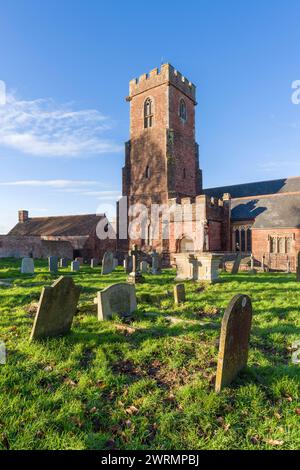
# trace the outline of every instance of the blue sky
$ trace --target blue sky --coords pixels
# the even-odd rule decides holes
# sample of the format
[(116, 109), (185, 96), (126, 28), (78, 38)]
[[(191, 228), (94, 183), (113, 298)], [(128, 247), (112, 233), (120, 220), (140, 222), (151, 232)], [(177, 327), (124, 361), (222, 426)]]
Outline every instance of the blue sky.
[(0, 233), (4, 233), (15, 224), (18, 209), (29, 209), (31, 216), (101, 212), (119, 196), (121, 188), (121, 170), (124, 158), (123, 143), (128, 139), (129, 111), (125, 98), (128, 93), (128, 80), (169, 61), (197, 86), (197, 139), (200, 146), (200, 161), (206, 187), (300, 175), (300, 106), (292, 103), (292, 83), (300, 78), (299, 55), (300, 33), (300, 4), (298, 0), (213, 0), (191, 0), (187, 2), (172, 0), (144, 2), (134, 0), (120, 1), (83, 0), (0, 0), (0, 78), (6, 85), (6, 105), (1, 104), (1, 85), (0, 90)]

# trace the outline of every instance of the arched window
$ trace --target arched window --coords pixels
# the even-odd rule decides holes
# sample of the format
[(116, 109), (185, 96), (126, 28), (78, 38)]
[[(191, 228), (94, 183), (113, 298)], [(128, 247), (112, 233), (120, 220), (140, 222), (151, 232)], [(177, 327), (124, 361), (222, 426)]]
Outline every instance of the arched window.
[(183, 179), (187, 178), (186, 177), (186, 170), (184, 167), (183, 172)]
[(148, 128), (152, 127), (153, 123), (153, 103), (151, 99), (149, 98), (147, 98), (144, 104), (144, 128)]
[(150, 169), (148, 165), (146, 168), (145, 175), (145, 176), (148, 180), (150, 177)]
[(184, 100), (182, 99), (180, 100), (179, 111), (179, 115), (182, 120), (185, 121), (187, 120), (187, 113), (186, 104)]

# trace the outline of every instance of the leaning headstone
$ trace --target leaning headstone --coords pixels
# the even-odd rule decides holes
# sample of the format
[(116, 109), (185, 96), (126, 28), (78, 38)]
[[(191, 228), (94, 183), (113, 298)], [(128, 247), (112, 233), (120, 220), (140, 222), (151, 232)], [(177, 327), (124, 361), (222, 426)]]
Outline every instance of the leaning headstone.
[(297, 264), (296, 273), (297, 281), (300, 282), (300, 252), (298, 252), (297, 259)]
[(236, 295), (231, 301), (225, 312), (222, 322), (221, 331), (218, 360), (217, 372), (215, 388), (216, 392), (219, 392), (233, 381), (239, 372), (247, 365), (251, 325), (252, 321), (252, 308), (251, 299), (245, 295)]
[(59, 266), (62, 268), (64, 268), (68, 267), (68, 260), (65, 258), (61, 258), (59, 262)]
[(242, 257), (241, 253), (237, 253), (239, 254), (237, 255), (235, 260), (234, 263), (231, 274), (235, 274), (234, 275), (238, 273), (239, 271), (240, 266)]
[(152, 263), (152, 267), (151, 271), (153, 275), (155, 275), (159, 273), (159, 256), (155, 249), (154, 249), (152, 253), (151, 252)]
[(185, 285), (183, 284), (178, 284), (174, 286), (174, 301), (177, 305), (185, 302)]
[(71, 264), (71, 270), (72, 272), (76, 272), (80, 270), (80, 263), (77, 261), (72, 261)]
[(109, 251), (106, 251), (104, 254), (102, 262), (102, 275), (109, 274), (113, 271), (114, 267), (114, 261), (113, 263), (114, 258), (113, 253)]
[(140, 271), (143, 273), (148, 273), (149, 267), (149, 265), (147, 261), (142, 261), (140, 264)]
[(43, 288), (40, 299), (39, 304), (30, 338), (30, 340), (39, 339), (63, 335), (70, 331), (74, 315), (75, 315), (81, 288), (75, 285), (72, 279), (73, 278), (61, 276), (52, 286), (48, 286)]
[(99, 264), (99, 260), (96, 258), (92, 258), (91, 261), (91, 268), (94, 268), (98, 266)]
[(55, 256), (50, 256), (48, 259), (48, 263), (49, 271), (52, 273), (56, 274), (58, 271), (58, 258)]
[(137, 309), (136, 293), (135, 286), (131, 284), (125, 283), (118, 283), (120, 284), (115, 284), (108, 287), (102, 291), (98, 292), (97, 295), (96, 302), (98, 306), (98, 320), (106, 320), (111, 318), (115, 314), (124, 316), (128, 316)]
[(21, 269), (21, 273), (24, 274), (33, 274), (34, 272), (34, 261), (33, 259), (29, 257), (26, 257), (22, 259)]

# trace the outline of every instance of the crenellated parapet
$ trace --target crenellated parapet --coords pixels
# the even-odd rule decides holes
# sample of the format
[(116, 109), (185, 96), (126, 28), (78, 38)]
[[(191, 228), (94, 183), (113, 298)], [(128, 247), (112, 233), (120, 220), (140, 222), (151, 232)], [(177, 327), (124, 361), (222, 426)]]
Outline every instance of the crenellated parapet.
[(177, 88), (181, 91), (193, 101), (196, 102), (196, 88), (194, 84), (185, 77), (170, 64), (166, 63), (161, 66), (160, 69), (156, 68), (150, 71), (149, 73), (141, 75), (141, 76), (130, 81), (129, 86), (129, 95), (128, 100), (130, 100), (135, 96), (150, 90), (158, 86), (165, 84), (171, 84)]

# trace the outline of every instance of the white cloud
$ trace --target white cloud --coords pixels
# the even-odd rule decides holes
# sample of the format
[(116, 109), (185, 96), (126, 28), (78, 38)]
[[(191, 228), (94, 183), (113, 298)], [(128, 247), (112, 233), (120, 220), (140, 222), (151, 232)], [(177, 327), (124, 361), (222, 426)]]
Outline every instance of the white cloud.
[(71, 105), (60, 105), (49, 99), (39, 99), (28, 101), (18, 99), (13, 93), (6, 93), (6, 103), (0, 106), (0, 145), (28, 154), (40, 156), (52, 156), (77, 157), (121, 151), (121, 146), (103, 137), (103, 133), (111, 128), (111, 123), (109, 119), (98, 111), (93, 109), (75, 111)]
[(81, 187), (100, 185), (101, 183), (96, 181), (82, 180), (66, 180), (62, 179), (62, 180), (56, 179), (58, 180), (21, 180), (9, 182), (1, 182), (0, 185), (3, 186), (15, 186), (38, 187), (45, 187), (45, 186), (57, 189), (67, 189), (72, 188), (76, 190)]

